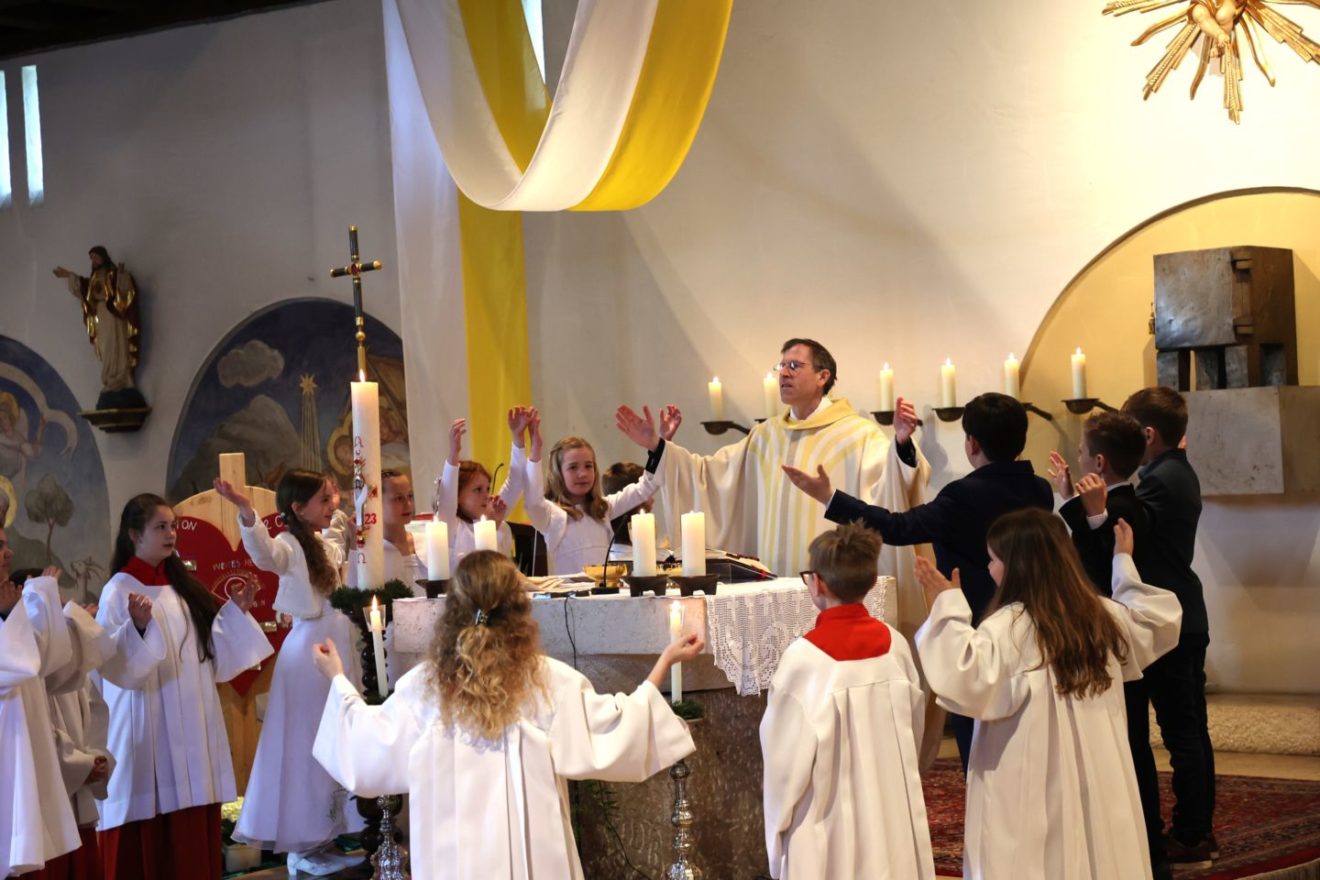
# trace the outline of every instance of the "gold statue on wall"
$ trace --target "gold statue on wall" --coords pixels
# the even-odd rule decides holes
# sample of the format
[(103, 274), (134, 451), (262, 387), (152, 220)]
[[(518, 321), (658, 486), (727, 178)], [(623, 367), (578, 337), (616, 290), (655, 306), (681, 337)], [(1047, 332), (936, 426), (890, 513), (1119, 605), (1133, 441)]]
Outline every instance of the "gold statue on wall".
[(1234, 122), (1239, 124), (1243, 106), (1241, 88), (1243, 69), (1241, 41), (1247, 44), (1253, 60), (1272, 87), (1276, 80), (1264, 53), (1264, 34), (1290, 48), (1305, 61), (1320, 63), (1320, 45), (1303, 34), (1303, 28), (1275, 9), (1277, 5), (1309, 6), (1320, 10), (1320, 0), (1114, 0), (1104, 7), (1103, 14), (1123, 15), (1132, 12), (1149, 12), (1173, 6), (1179, 11), (1147, 28), (1131, 45), (1139, 46), (1155, 35), (1171, 28), (1181, 26), (1159, 61), (1147, 76), (1143, 97), (1148, 99), (1191, 50), (1199, 53), (1198, 67), (1191, 86), (1191, 98), (1195, 95), (1212, 61), (1217, 62), (1219, 75), (1224, 79), (1223, 105)]

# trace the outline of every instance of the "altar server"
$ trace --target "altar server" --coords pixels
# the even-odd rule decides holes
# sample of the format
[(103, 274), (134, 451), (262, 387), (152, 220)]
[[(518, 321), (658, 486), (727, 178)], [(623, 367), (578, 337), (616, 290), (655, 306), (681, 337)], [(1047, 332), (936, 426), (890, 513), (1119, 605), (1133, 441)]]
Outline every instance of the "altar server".
[(105, 800), (100, 802), (99, 841), (106, 880), (143, 880), (221, 877), (220, 805), (237, 796), (230, 752), (217, 686), (270, 656), (272, 649), (259, 623), (249, 613), (257, 595), (255, 582), (236, 589), (222, 606), (175, 554), (176, 522), (173, 510), (159, 495), (143, 494), (130, 499), (122, 513), (111, 565), (116, 572), (102, 590), (96, 621), (116, 640), (117, 652), (98, 670), (109, 715), (108, 749), (117, 762)]
[[(81, 847), (47, 863), (42, 880), (98, 880), (103, 876), (95, 827), (98, 818), (97, 801), (105, 799), (115, 762), (108, 749), (108, 709), (89, 675), (117, 653), (114, 641), (83, 607), (69, 601), (63, 611), (70, 637), (73, 659), (47, 679), (50, 712), (60, 768), (79, 832)], [(124, 632), (126, 638), (141, 639), (137, 632)]]
[(330, 642), (317, 647), (317, 665), (333, 682), (315, 745), (316, 758), (359, 797), (406, 792), (410, 797), (411, 865), (415, 880), (469, 880), (583, 877), (571, 825), (566, 779), (639, 782), (694, 751), (691, 736), (657, 689), (673, 663), (692, 660), (703, 646), (697, 635), (685, 635), (667, 646), (649, 676), (632, 694), (599, 695), (580, 672), (541, 654), (537, 626), (518, 571), (509, 559), (493, 551), (476, 551), (458, 565), (427, 660), (404, 675), (395, 693), (381, 706), (368, 707), (343, 673), (337, 650)]
[(988, 531), (989, 571), (998, 588), (985, 618), (977, 628), (955, 572), (952, 583), (922, 559), (917, 570), (931, 603), (930, 618), (916, 636), (920, 660), (931, 687), (944, 707), (976, 719), (968, 771), (964, 847), (964, 877), (1031, 880), (1123, 880), (1152, 877), (1142, 812), (1128, 741), (1122, 680), (1140, 678), (1141, 670), (1176, 644), (1182, 612), (1175, 594), (1141, 583), (1131, 557), (1131, 530), (1123, 520), (1116, 525), (1112, 600), (1098, 596), (1091, 586), (1060, 518), (1031, 508), (1002, 516)]
[(508, 410), (508, 423), (512, 436), (508, 476), (497, 495), (492, 495), (492, 474), (482, 463), (461, 458), (463, 441), (466, 430), (466, 419), (458, 419), (451, 423), (449, 453), (440, 476), (437, 480), (433, 505), (435, 517), (447, 524), (451, 560), (456, 561), (476, 549), (474, 523), (485, 517), (497, 522), (497, 549), (505, 555), (513, 555), (513, 535), (505, 519), (522, 494), (526, 468), (525, 435), (531, 412), (530, 408), (520, 406)]
[(329, 689), (311, 661), (311, 647), (325, 639), (333, 640), (344, 654), (352, 658), (353, 633), (350, 619), (329, 604), (329, 597), (340, 585), (339, 569), (342, 561), (336, 549), (322, 538), (334, 511), (334, 490), (324, 474), (296, 468), (285, 472), (276, 487), (276, 505), (288, 530), (273, 538), (257, 516), (249, 498), (232, 485), (218, 478), (213, 486), (220, 495), (236, 505), (243, 545), (257, 567), (280, 575), (273, 609), (294, 619), (276, 660), (267, 707), (240, 816), (232, 838), (263, 849), (286, 853), (288, 870), (322, 876), (362, 861), (339, 852), (333, 845), (336, 836), (362, 828), (362, 820), (311, 754), (319, 710)]
[(784, 880), (852, 880), (856, 878), (933, 878), (934, 867), (918, 764), (918, 744), (922, 741), (925, 699), (910, 649), (898, 631), (871, 616), (862, 601), (876, 582), (876, 567), (882, 543), (879, 535), (859, 525), (846, 525), (817, 536), (809, 546), (810, 570), (802, 574), (819, 615), (815, 627), (786, 649), (774, 677), (760, 731), (764, 763), (764, 813), (770, 876)]
[(0, 530), (0, 653), (0, 787), (0, 868), (6, 875), (30, 872), (79, 846), (78, 831), (62, 781), (51, 726), (44, 678), (68, 662), (71, 656), (68, 632), (61, 615), (55, 568), (21, 588), (10, 580), (9, 564), (12, 558), (4, 532)]
[(547, 473), (543, 475), (541, 459), (542, 442), (539, 413), (533, 408), (529, 427), (532, 437), (528, 471), (525, 509), (532, 523), (545, 539), (548, 553), (550, 574), (571, 574), (583, 571), (585, 566), (604, 564), (609, 547), (615, 538), (611, 522), (623, 513), (639, 506), (658, 491), (660, 484), (655, 472), (659, 456), (653, 456), (642, 479), (609, 496), (603, 496), (593, 446), (583, 438), (572, 436), (562, 438), (550, 449)]

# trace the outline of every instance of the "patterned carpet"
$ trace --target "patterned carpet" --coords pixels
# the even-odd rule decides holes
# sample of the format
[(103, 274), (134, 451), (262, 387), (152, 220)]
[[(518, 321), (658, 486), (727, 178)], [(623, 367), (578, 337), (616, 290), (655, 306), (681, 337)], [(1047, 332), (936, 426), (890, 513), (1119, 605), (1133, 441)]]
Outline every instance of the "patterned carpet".
[[(1215, 830), (1222, 854), (1212, 868), (1177, 871), (1177, 880), (1236, 880), (1320, 860), (1320, 782), (1239, 776), (1219, 776), (1217, 782)], [(964, 809), (964, 787), (957, 759), (938, 760), (924, 787), (937, 874), (960, 876), (962, 872), (962, 828)], [(1169, 773), (1160, 773), (1166, 822), (1170, 816)]]

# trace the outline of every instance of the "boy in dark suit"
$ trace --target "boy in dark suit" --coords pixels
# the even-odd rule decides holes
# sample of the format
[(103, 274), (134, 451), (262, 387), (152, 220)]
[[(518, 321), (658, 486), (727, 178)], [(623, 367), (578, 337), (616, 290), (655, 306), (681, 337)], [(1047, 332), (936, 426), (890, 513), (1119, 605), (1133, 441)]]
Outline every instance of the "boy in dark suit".
[[(1083, 476), (1074, 486), (1071, 470), (1058, 451), (1051, 453), (1050, 477), (1058, 494), (1065, 500), (1059, 512), (1068, 525), (1086, 573), (1102, 596), (1112, 595), (1112, 563), (1115, 523), (1121, 518), (1131, 526), (1133, 534), (1133, 560), (1144, 579), (1151, 553), (1149, 516), (1130, 481), (1145, 456), (1148, 443), (1142, 425), (1130, 415), (1105, 411), (1093, 414), (1085, 421), (1078, 451), (1078, 464)], [(1142, 680), (1124, 683), (1129, 741), (1145, 821), (1154, 880), (1171, 880), (1172, 875), (1164, 844), (1157, 771), (1150, 745), (1147, 684)]]
[[(978, 625), (996, 589), (987, 569), (986, 535), (992, 522), (1005, 513), (1030, 507), (1053, 510), (1053, 494), (1048, 481), (1035, 474), (1030, 462), (1017, 460), (1025, 446), (1028, 422), (1026, 411), (1017, 399), (998, 393), (983, 393), (965, 406), (961, 425), (965, 434), (965, 454), (975, 470), (945, 486), (932, 501), (900, 513), (866, 504), (851, 495), (833, 490), (823, 468), (814, 476), (785, 464), (784, 470), (793, 484), (826, 506), (825, 518), (838, 523), (858, 521), (880, 533), (885, 543), (898, 546), (932, 543), (938, 570), (948, 578), (956, 568), (961, 573), (961, 585), (973, 613), (973, 623)], [(952, 723), (965, 770), (972, 736), (972, 720), (953, 714)], [(916, 463), (910, 439), (897, 450), (905, 461)]]
[[(1192, 568), (1196, 532), (1202, 507), (1199, 481), (1180, 445), (1187, 429), (1187, 407), (1180, 393), (1164, 387), (1150, 387), (1132, 394), (1122, 407), (1141, 424), (1147, 441), (1136, 492), (1149, 518), (1147, 549), (1138, 568), (1144, 582), (1175, 592), (1184, 607), (1179, 645), (1145, 670), (1143, 679), (1170, 757), (1175, 804), (1167, 850), (1171, 863), (1206, 867), (1218, 854), (1212, 823), (1215, 796), (1214, 757), (1208, 730), (1205, 695), (1205, 659), (1209, 640), (1207, 615), (1201, 582)], [(1134, 763), (1148, 761), (1149, 743), (1139, 745), (1145, 753), (1138, 757), (1138, 744), (1133, 741)]]

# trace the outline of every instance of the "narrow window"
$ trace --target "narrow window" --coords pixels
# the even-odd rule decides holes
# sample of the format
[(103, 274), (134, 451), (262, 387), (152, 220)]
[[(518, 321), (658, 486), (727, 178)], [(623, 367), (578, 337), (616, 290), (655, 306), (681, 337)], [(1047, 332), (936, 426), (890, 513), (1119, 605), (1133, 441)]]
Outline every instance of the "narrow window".
[(24, 110), (28, 192), (28, 202), (33, 205), (41, 203), (44, 198), (44, 182), (37, 72), (36, 65), (26, 65), (22, 69), (23, 103)]

